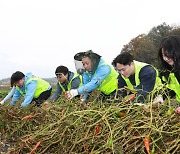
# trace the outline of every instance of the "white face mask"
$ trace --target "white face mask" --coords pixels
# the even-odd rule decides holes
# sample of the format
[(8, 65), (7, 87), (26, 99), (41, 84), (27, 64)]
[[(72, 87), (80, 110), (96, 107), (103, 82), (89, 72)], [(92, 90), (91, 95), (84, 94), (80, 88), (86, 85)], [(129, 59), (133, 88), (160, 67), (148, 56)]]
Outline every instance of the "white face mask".
[(82, 75), (84, 73), (85, 69), (83, 66), (82, 61), (74, 60), (75, 66), (77, 73)]

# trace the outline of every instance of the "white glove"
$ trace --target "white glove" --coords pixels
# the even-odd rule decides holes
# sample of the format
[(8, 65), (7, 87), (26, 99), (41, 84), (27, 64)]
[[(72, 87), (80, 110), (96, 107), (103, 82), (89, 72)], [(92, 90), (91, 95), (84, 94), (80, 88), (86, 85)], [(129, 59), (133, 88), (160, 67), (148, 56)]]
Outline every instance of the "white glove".
[(149, 105), (142, 103), (135, 103), (132, 105), (136, 105), (144, 107), (143, 108), (146, 112), (150, 112), (150, 110)]
[(81, 102), (84, 102), (86, 99), (81, 98), (81, 100), (80, 98)]
[(153, 104), (164, 104), (164, 101), (162, 95), (158, 95), (153, 102)]
[(3, 99), (0, 103), (2, 106), (4, 103)]
[(150, 106), (143, 103), (134, 103), (133, 105), (143, 106), (144, 108), (148, 109), (149, 107)]
[(66, 98), (69, 100), (78, 95), (78, 90), (76, 89), (71, 89), (71, 90), (66, 92)]

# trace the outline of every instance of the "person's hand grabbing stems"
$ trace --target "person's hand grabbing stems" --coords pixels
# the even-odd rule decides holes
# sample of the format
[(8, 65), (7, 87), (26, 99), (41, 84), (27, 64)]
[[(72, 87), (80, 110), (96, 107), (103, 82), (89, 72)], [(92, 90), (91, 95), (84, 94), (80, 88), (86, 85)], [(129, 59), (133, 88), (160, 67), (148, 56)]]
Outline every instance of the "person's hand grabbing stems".
[(78, 95), (78, 90), (76, 89), (71, 89), (71, 90), (66, 92), (65, 95), (65, 97), (69, 100), (70, 100), (74, 97)]
[(2, 106), (4, 103), (3, 99), (0, 103)]
[(87, 108), (88, 104), (87, 105), (87, 100), (86, 100), (82, 98), (82, 100), (81, 98), (79, 103), (85, 110)]
[(153, 104), (164, 104), (163, 96), (162, 95), (158, 95), (153, 102)]

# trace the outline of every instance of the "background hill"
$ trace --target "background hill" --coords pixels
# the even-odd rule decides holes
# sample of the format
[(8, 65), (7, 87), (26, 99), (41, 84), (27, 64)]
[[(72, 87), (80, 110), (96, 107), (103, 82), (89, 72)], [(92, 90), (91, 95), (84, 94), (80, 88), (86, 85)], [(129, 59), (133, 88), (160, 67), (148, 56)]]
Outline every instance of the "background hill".
[[(0, 80), (0, 89), (9, 89), (10, 87), (10, 78), (7, 78)], [(54, 87), (56, 85), (57, 81), (55, 78), (42, 78), (45, 80), (50, 83), (51, 86)]]

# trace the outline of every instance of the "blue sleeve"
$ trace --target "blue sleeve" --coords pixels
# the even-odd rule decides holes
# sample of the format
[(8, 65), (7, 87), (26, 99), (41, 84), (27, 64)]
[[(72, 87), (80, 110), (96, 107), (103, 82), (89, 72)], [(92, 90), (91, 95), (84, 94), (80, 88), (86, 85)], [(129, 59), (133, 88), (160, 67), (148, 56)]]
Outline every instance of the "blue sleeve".
[(16, 89), (13, 85), (13, 87), (9, 93), (8, 94), (3, 100), (5, 102), (13, 96), (15, 92)]
[(88, 74), (91, 74), (87, 72), (84, 72), (83, 75), (83, 85), (87, 84), (90, 80), (90, 78)]
[(111, 70), (110, 66), (108, 65), (101, 65), (101, 66), (97, 68), (96, 72), (92, 75), (92, 79), (89, 81), (89, 79), (87, 75), (84, 75), (83, 81), (84, 83), (82, 87), (78, 88), (78, 93), (81, 94), (85, 94), (90, 92), (94, 90), (98, 87), (99, 87), (102, 81), (110, 74)]
[(134, 88), (137, 90), (139, 97), (140, 95), (139, 100), (144, 101), (144, 100), (149, 93), (150, 92), (154, 89), (154, 87), (156, 80), (156, 71), (152, 66), (148, 65), (148, 66), (143, 67), (140, 72), (139, 74), (140, 84), (136, 87)]
[(23, 107), (29, 105), (32, 101), (34, 96), (35, 90), (36, 92), (37, 81), (31, 80), (33, 81), (29, 82), (26, 88), (27, 88), (26, 91), (25, 98), (22, 104), (21, 103), (21, 107)]
[(59, 83), (57, 83), (56, 87), (56, 91), (55, 92), (50, 98), (51, 101), (55, 100), (59, 98), (62, 92), (62, 90), (60, 86), (59, 87)]
[[(87, 72), (84, 72), (83, 75), (83, 85), (86, 85), (89, 81), (90, 80), (89, 76)], [(82, 99), (83, 98), (85, 100), (87, 100), (88, 94), (88, 92), (84, 92), (83, 95)], [(78, 91), (78, 93), (79, 93), (79, 92)]]
[(21, 95), (17, 89), (15, 87), (15, 91), (14, 94), (12, 98), (12, 102), (11, 100), (10, 105), (15, 105), (17, 101), (21, 99)]

